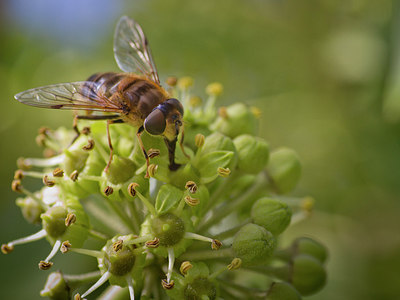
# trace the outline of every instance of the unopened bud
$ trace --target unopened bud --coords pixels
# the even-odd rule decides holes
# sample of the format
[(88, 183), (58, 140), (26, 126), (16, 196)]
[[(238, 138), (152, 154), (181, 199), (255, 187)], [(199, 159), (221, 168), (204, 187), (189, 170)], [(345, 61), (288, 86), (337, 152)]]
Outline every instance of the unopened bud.
[(23, 176), (23, 171), (19, 169), (20, 170), (16, 170), (14, 174), (14, 180), (19, 180), (23, 179), (24, 175)]
[(105, 191), (103, 191), (106, 196), (110, 196), (114, 191), (112, 187), (111, 186), (107, 186), (104, 190)]
[(219, 176), (225, 178), (229, 176), (231, 172), (232, 171), (228, 168), (226, 168), (218, 167), (217, 172)]
[(195, 182), (193, 181), (188, 181), (185, 186), (185, 187), (189, 192), (193, 194), (196, 193), (198, 188)]
[(76, 215), (73, 213), (68, 213), (68, 214), (65, 220), (65, 226), (69, 227), (71, 225), (76, 222)]
[(130, 184), (129, 184), (128, 188), (128, 192), (130, 196), (135, 197), (136, 195), (136, 188), (140, 185), (136, 183), (132, 183)]
[(201, 148), (204, 144), (205, 140), (205, 136), (204, 135), (199, 133), (200, 134), (196, 134), (195, 139), (195, 144), (197, 148)]
[(43, 180), (43, 184), (48, 187), (53, 187), (55, 185), (55, 181), (50, 179), (49, 179), (48, 175), (44, 175)]
[(211, 96), (217, 96), (221, 95), (223, 91), (223, 87), (221, 83), (217, 82), (213, 82), (215, 83), (210, 83), (206, 88), (206, 93)]
[(168, 77), (166, 80), (166, 84), (172, 87), (176, 86), (178, 79), (176, 77), (172, 76)]
[(1, 251), (3, 254), (7, 254), (11, 253), (14, 249), (14, 246), (9, 244), (2, 244), (1, 247)]
[(150, 164), (148, 167), (148, 172), (150, 177), (154, 177), (157, 171), (158, 167), (158, 165), (154, 164)]
[(167, 290), (169, 290), (173, 288), (174, 286), (174, 282), (172, 279), (169, 283), (166, 279), (163, 279), (161, 282), (163, 288)]
[(38, 265), (40, 270), (46, 270), (50, 269), (53, 265), (53, 263), (51, 262), (40, 261)]
[(179, 78), (177, 84), (180, 89), (185, 90), (192, 86), (193, 86), (194, 80), (193, 82), (193, 78), (187, 76), (185, 77)]
[(148, 248), (158, 248), (160, 243), (159, 239), (157, 238), (152, 239), (154, 240), (147, 241), (145, 242), (145, 246)]
[(86, 145), (82, 147), (83, 150), (88, 151), (92, 150), (94, 148), (95, 144), (94, 140), (93, 139), (89, 139), (88, 141), (88, 145), (87, 143)]
[(227, 266), (228, 270), (235, 270), (240, 268), (242, 264), (242, 260), (239, 258), (234, 258), (231, 263)]
[(186, 275), (187, 273), (193, 266), (189, 261), (183, 261), (181, 265), (179, 271), (180, 269), (180, 271), (182, 275)]
[(61, 168), (57, 168), (52, 172), (54, 173), (52, 173), (54, 177), (63, 177), (64, 173), (64, 172)]
[(152, 149), (152, 148), (148, 150), (147, 153), (149, 158), (151, 158), (151, 159), (160, 155), (160, 150), (158, 149)]
[(78, 178), (79, 172), (77, 170), (73, 171), (70, 175), (70, 179), (75, 182)]
[(263, 170), (267, 164), (269, 157), (269, 148), (268, 144), (264, 139), (246, 134), (238, 136), (234, 139), (234, 143), (237, 150), (238, 156), (238, 161), (237, 165), (239, 170), (249, 174), (256, 174)]
[(19, 180), (13, 180), (12, 183), (11, 187), (14, 192), (22, 192), (22, 188), (21, 181)]
[(185, 196), (184, 201), (185, 199), (186, 204), (189, 204), (187, 205), (194, 207), (192, 206), (196, 206), (200, 203), (199, 199), (190, 197), (191, 196)]
[(219, 250), (222, 245), (222, 244), (219, 240), (213, 239), (212, 242), (211, 246), (212, 250)]

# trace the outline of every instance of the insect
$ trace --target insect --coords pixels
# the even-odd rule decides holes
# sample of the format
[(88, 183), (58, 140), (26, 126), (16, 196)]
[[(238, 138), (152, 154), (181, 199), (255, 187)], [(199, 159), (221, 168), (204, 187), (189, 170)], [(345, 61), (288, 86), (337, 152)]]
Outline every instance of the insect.
[[(40, 87), (24, 91), (15, 95), (15, 99), (24, 104), (43, 108), (58, 109), (81, 110), (92, 112), (101, 112), (101, 114), (76, 115), (74, 121), (74, 129), (77, 133), (75, 140), (80, 134), (77, 125), (77, 120), (81, 119), (92, 120), (107, 120), (107, 133), (110, 152), (110, 158), (106, 167), (107, 171), (112, 160), (113, 150), (109, 129), (109, 125), (115, 123), (127, 123), (138, 128), (137, 137), (141, 148), (146, 159), (147, 166), (149, 166), (149, 158), (142, 142), (141, 135), (144, 130), (153, 135), (160, 135), (164, 137), (169, 154), (169, 170), (175, 170), (179, 168), (179, 164), (175, 163), (175, 151), (178, 135), (183, 124), (182, 120), (184, 112), (182, 104), (176, 98), (170, 98), (169, 94), (161, 86), (158, 75), (145, 34), (139, 24), (132, 19), (124, 16), (119, 21), (115, 31), (113, 48), (115, 59), (119, 67), (124, 73), (117, 73), (111, 72), (94, 74), (85, 81), (57, 84)], [(181, 138), (180, 145), (183, 151), (183, 142)]]

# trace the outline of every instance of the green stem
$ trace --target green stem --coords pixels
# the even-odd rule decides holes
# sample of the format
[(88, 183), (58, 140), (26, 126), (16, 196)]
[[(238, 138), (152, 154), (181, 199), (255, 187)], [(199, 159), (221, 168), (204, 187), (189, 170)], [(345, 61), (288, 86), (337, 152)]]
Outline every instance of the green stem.
[(96, 272), (85, 273), (87, 274), (72, 275), (68, 275), (62, 274), (63, 277), (67, 283), (71, 290), (73, 290), (77, 288), (82, 285), (90, 283), (99, 279), (101, 275), (101, 271), (94, 271)]
[(189, 252), (182, 254), (179, 258), (183, 260), (208, 260), (226, 258), (232, 258), (234, 255), (233, 250), (230, 248), (224, 248), (226, 249), (214, 250), (205, 250), (201, 251)]
[(215, 224), (218, 223), (231, 213), (235, 211), (240, 211), (243, 205), (248, 205), (248, 200), (256, 194), (265, 188), (266, 183), (264, 174), (260, 173), (256, 181), (252, 187), (246, 192), (239, 197), (229, 203), (222, 206), (218, 209), (215, 212), (209, 219), (199, 226), (198, 232), (202, 233)]
[(90, 236), (96, 239), (104, 241), (106, 241), (110, 238), (107, 235), (96, 231), (92, 229), (89, 229), (89, 232), (88, 232)]

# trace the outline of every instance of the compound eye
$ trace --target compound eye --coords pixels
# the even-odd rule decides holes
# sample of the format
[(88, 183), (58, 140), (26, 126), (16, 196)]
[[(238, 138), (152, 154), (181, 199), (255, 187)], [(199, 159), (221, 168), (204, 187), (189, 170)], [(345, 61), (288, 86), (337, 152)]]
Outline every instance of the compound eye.
[(144, 127), (147, 132), (153, 135), (161, 135), (164, 131), (166, 127), (166, 122), (164, 114), (158, 109), (155, 109), (148, 115), (144, 122)]
[(171, 105), (176, 109), (178, 110), (182, 117), (184, 113), (183, 105), (182, 107), (182, 105), (179, 100), (178, 100), (174, 98), (169, 98), (171, 99), (166, 100), (166, 104), (167, 103)]

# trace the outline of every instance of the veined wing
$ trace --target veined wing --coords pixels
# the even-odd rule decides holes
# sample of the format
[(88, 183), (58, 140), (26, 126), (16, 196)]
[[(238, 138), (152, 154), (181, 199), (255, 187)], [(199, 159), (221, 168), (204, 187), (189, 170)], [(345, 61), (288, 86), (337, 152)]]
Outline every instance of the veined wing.
[(114, 37), (114, 55), (117, 63), (120, 69), (127, 72), (141, 73), (158, 84), (160, 83), (156, 67), (153, 60), (147, 39), (140, 25), (132, 19), (126, 16), (122, 16), (117, 25)]
[(14, 96), (16, 100), (27, 105), (45, 108), (60, 109), (70, 109), (95, 111), (112, 112), (120, 112), (122, 111), (120, 107), (112, 102), (107, 97), (102, 96), (101, 87), (93, 82), (87, 81), (79, 81), (81, 82), (64, 83), (45, 86), (27, 90), (23, 92), (19, 93)]

